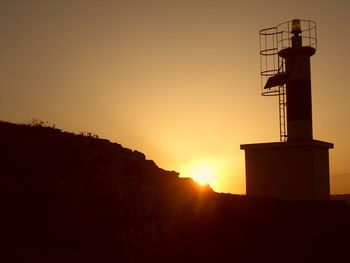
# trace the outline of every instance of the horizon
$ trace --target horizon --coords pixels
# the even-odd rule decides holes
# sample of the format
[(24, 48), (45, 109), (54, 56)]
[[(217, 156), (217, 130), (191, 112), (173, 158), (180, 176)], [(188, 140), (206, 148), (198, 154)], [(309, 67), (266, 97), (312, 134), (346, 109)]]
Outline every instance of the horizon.
[(74, 132), (87, 131), (132, 149), (142, 152), (164, 169), (178, 171), (182, 177), (196, 177), (196, 173), (212, 173), (211, 186), (215, 191), (239, 194), (245, 194), (245, 172), (244, 153), (238, 148), (241, 143), (279, 142), (278, 109), (278, 99), (261, 96), (259, 68), (259, 30), (296, 18), (313, 20), (317, 23), (318, 49), (311, 60), (314, 139), (328, 141), (336, 145), (330, 152), (330, 177), (332, 194), (350, 194), (350, 164), (347, 160), (350, 144), (347, 134), (350, 110), (347, 105), (348, 89), (347, 66), (350, 56), (346, 51), (350, 43), (347, 26), (350, 22), (347, 12), (350, 7), (349, 1), (293, 1), (293, 6), (303, 6), (296, 11), (290, 9), (290, 1), (236, 1), (218, 2), (189, 0), (174, 3), (163, 1), (116, 1), (82, 1), (49, 3), (34, 1), (14, 1), (0, 3), (1, 17), (0, 29), (3, 39), (0, 50), (0, 120), (24, 123), (34, 118), (52, 123), (61, 129)]
[[(107, 140), (111, 143), (116, 143), (126, 149), (128, 149), (134, 152), (138, 152), (145, 155), (145, 159), (151, 161), (155, 161), (148, 158), (145, 153), (141, 152), (137, 149), (130, 149), (127, 147), (118, 143), (117, 141), (111, 141), (106, 138), (102, 138), (97, 134), (92, 133), (88, 131), (79, 131), (78, 133), (67, 130), (64, 130), (56, 126), (56, 124), (50, 122), (37, 119), (33, 118), (32, 120), (25, 123), (16, 123), (0, 120), (0, 123), (7, 123), (13, 125), (24, 125), (30, 127), (38, 127), (58, 130), (59, 132), (63, 133), (72, 134), (78, 136), (83, 136), (88, 137), (99, 140)], [(207, 179), (206, 176), (208, 177), (208, 171), (206, 171), (206, 168), (210, 170), (214, 167), (206, 166), (195, 166), (196, 169), (193, 170), (193, 174), (190, 174), (186, 176), (181, 176), (177, 170), (165, 170), (169, 172), (177, 172), (180, 178), (189, 178), (196, 182), (199, 188), (204, 187), (204, 190), (208, 186), (215, 192), (224, 194), (228, 192), (221, 192), (213, 189), (211, 183), (216, 181), (210, 181), (214, 178), (209, 178), (208, 180), (202, 180), (202, 176), (204, 173), (204, 179)], [(346, 192), (334, 193), (329, 193), (333, 196), (350, 195), (350, 192)], [(246, 193), (241, 194), (237, 193), (227, 193), (230, 194), (246, 195)], [(161, 167), (155, 162), (154, 162), (159, 168), (164, 169)], [(344, 176), (349, 176), (349, 174), (341, 174)], [(338, 200), (343, 200), (342, 198)]]

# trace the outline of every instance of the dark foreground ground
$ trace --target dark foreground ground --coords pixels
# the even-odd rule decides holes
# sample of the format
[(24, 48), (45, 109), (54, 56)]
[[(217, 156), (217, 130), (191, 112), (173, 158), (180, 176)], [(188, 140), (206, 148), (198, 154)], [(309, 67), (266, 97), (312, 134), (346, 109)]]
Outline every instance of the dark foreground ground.
[(145, 262), (350, 262), (349, 250), (350, 232), (350, 208), (342, 201), (316, 202), (292, 202), (216, 193), (208, 188), (199, 188), (192, 180), (178, 178), (178, 174), (158, 168), (154, 162), (146, 159), (142, 153), (124, 148), (118, 144), (85, 135), (77, 135), (38, 125), (17, 125), (0, 122), (0, 245), (0, 262), (60, 262), (64, 263)]

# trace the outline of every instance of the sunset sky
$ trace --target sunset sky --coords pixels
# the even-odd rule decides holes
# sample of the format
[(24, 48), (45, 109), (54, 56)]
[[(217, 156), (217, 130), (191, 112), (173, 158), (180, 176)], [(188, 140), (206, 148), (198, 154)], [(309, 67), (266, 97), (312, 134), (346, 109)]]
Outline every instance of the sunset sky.
[(350, 69), (350, 0), (315, 1), (212, 0), (173, 0), (127, 0), (123, 1), (63, 0), (51, 1), (31, 0), (0, 0), (0, 120), (25, 123), (34, 118), (49, 122), (64, 130), (76, 132), (84, 131), (93, 133), (129, 148), (140, 151), (163, 168), (180, 172), (181, 176), (194, 176), (199, 173), (208, 173), (210, 183), (215, 191), (245, 194), (245, 173), (244, 152), (240, 150), (240, 144), (279, 141), (278, 97), (264, 97), (260, 95), (259, 30), (296, 18), (314, 20), (317, 24), (318, 50), (311, 60), (312, 70), (312, 83), (314, 138), (334, 143), (335, 147), (330, 153), (331, 177), (331, 192), (336, 193), (350, 193), (350, 87), (349, 83)]

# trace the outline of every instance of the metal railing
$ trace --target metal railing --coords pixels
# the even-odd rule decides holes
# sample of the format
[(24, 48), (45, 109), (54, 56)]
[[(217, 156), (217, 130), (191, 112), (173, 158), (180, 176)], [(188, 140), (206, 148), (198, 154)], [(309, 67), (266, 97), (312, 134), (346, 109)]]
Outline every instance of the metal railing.
[[(277, 96), (280, 92), (278, 86), (267, 89), (264, 89), (266, 83), (269, 78), (278, 74), (285, 73), (284, 60), (277, 54), (282, 50), (291, 47), (291, 35), (292, 21), (288, 21), (280, 24), (275, 27), (266, 28), (259, 31), (260, 51), (260, 64), (261, 86), (261, 94), (265, 96)], [(310, 20), (300, 20), (301, 30), (302, 28), (300, 35), (302, 39), (302, 45), (312, 47), (317, 51), (317, 38), (316, 23)]]

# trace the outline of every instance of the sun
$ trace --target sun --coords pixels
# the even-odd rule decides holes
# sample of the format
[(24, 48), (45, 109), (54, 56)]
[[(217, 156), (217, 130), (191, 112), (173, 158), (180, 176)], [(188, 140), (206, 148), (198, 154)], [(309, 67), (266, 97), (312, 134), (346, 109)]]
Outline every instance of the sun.
[(216, 170), (214, 166), (209, 164), (197, 164), (199, 165), (195, 165), (189, 172), (189, 176), (195, 180), (198, 184), (203, 186), (208, 185), (213, 186), (213, 185), (215, 181), (215, 170)]

